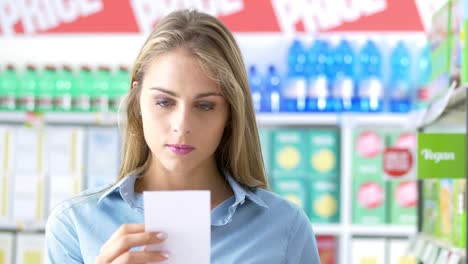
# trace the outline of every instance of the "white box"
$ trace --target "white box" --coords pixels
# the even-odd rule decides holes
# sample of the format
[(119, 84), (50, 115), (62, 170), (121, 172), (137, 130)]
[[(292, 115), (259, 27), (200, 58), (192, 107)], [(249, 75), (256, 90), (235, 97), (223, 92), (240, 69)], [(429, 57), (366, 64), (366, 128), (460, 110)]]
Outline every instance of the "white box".
[(17, 127), (15, 139), (15, 161), (13, 183), (13, 219), (19, 226), (24, 225), (42, 223), (44, 219), (44, 136), (42, 130), (23, 127)]
[(33, 234), (17, 233), (16, 250), (16, 263), (27, 264), (40, 264), (44, 263), (44, 234)]
[(1, 126), (0, 129), (0, 222), (9, 222), (12, 215), (12, 201), (13, 179), (12, 173), (13, 169), (14, 142), (12, 138), (14, 135), (14, 127)]
[(409, 240), (405, 239), (389, 239), (388, 242), (388, 248), (389, 264), (400, 264), (402, 259), (408, 257), (408, 252), (407, 250), (409, 246)]
[(118, 130), (114, 128), (91, 128), (88, 130), (87, 147), (87, 188), (93, 188), (98, 187), (115, 182), (118, 176), (120, 161), (119, 163), (120, 151), (120, 143)]
[(70, 127), (48, 127), (46, 135), (47, 171), (48, 191), (49, 196), (48, 205), (49, 212), (60, 202), (73, 196), (78, 194), (82, 190), (83, 184), (83, 157), (84, 133), (83, 129)]
[(13, 254), (13, 234), (11, 233), (4, 233), (0, 232), (0, 263), (3, 264), (12, 264), (13, 258), (12, 260)]
[(352, 251), (351, 249), (352, 259), (352, 264), (386, 264), (385, 260), (386, 258), (386, 246), (385, 239), (377, 238), (353, 238), (351, 243)]

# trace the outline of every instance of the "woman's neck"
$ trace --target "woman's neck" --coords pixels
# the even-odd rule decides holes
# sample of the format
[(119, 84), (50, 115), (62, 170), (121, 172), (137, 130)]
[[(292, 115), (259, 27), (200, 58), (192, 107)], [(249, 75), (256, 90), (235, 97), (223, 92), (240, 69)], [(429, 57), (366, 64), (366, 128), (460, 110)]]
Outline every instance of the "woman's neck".
[(135, 192), (163, 190), (209, 190), (211, 193), (211, 203), (213, 208), (234, 194), (225, 177), (220, 173), (215, 163), (199, 167), (189, 171), (185, 171), (175, 172), (169, 171), (159, 164), (152, 161), (149, 167), (137, 181), (135, 184)]

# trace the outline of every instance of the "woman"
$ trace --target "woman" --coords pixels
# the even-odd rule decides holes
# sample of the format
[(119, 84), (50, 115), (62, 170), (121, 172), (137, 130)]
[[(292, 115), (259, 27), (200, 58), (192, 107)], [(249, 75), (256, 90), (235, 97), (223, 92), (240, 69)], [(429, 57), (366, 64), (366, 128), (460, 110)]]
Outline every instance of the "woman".
[(160, 262), (171, 258), (170, 252), (153, 252), (142, 250), (147, 245), (161, 243), (170, 238), (170, 234), (145, 232), (143, 221), (142, 190), (211, 190), (211, 263), (305, 263), (310, 264), (319, 263), (315, 239), (308, 219), (302, 210), (267, 190), (267, 183), (260, 148), (257, 127), (245, 70), (240, 51), (232, 35), (224, 25), (214, 17), (195, 11), (178, 11), (170, 14), (160, 21), (143, 46), (133, 68), (131, 88), (127, 100), (127, 122), (123, 150), (123, 158), (118, 181), (113, 185), (97, 192), (87, 192), (63, 203), (55, 209), (49, 217), (46, 229), (47, 263), (133, 263)]

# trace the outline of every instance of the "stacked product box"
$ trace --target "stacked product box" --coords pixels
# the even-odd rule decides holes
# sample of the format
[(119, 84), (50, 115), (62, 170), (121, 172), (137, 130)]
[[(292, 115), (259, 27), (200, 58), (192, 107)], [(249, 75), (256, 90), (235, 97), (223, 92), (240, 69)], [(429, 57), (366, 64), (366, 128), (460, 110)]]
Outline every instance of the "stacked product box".
[(353, 167), (352, 171), (353, 175), (353, 201), (357, 201), (353, 203), (353, 223), (358, 224), (385, 224), (387, 215), (386, 191), (385, 184), (382, 173), (382, 160), (384, 145), (384, 132), (373, 130), (361, 130), (354, 133), (354, 138)]
[(0, 235), (0, 263), (6, 263), (4, 264), (10, 263), (12, 262), (13, 250), (13, 245), (14, 237), (13, 233), (1, 232)]
[(389, 177), (384, 171), (384, 160), (383, 160), (385, 148), (395, 148), (408, 150), (413, 157), (416, 146), (416, 137), (414, 132), (383, 130), (364, 129), (355, 133), (354, 137), (353, 178), (353, 195), (355, 203), (353, 203), (353, 223), (358, 224), (389, 224), (413, 226), (416, 224), (417, 216), (416, 212), (418, 195), (417, 190), (417, 183), (414, 179), (415, 173), (415, 166), (413, 163), (405, 174), (398, 177)]
[[(333, 129), (277, 129), (270, 132), (272, 146), (262, 147), (262, 152), (266, 149), (271, 149), (272, 153), (270, 157), (264, 157), (265, 161), (271, 158), (272, 164), (272, 185), (275, 192), (302, 207), (309, 216), (312, 222), (317, 223), (339, 222), (339, 193), (340, 193), (338, 164), (339, 164), (339, 139), (337, 131)], [(264, 137), (262, 144), (268, 141)]]
[(312, 222), (317, 223), (322, 223), (339, 222), (340, 181), (339, 180), (339, 139), (337, 130), (327, 129), (314, 129), (306, 132), (308, 152), (308, 162), (309, 194), (310, 207), (309, 208), (309, 215)]
[[(417, 181), (414, 179), (416, 168), (414, 161), (406, 175), (402, 175), (403, 180), (395, 179), (391, 179), (387, 181), (388, 195), (388, 215), (387, 222), (392, 224), (401, 225), (415, 226), (417, 222), (417, 206), (418, 200)], [(389, 131), (386, 135), (387, 147), (392, 147), (406, 149), (411, 152), (413, 157), (415, 156), (416, 144), (416, 133), (411, 131)]]
[(272, 138), (273, 146), (272, 158), (273, 156), (273, 170), (272, 174), (273, 178), (273, 190), (277, 193), (306, 210), (308, 207), (307, 193), (308, 193), (306, 182), (306, 161), (307, 151), (304, 143), (305, 139), (305, 130), (301, 129), (278, 129), (273, 132)]
[(337, 262), (337, 255), (338, 245), (336, 237), (332, 236), (325, 236), (321, 235), (323, 236), (317, 236), (316, 238), (318, 250), (319, 251), (320, 261), (323, 264), (336, 264)]

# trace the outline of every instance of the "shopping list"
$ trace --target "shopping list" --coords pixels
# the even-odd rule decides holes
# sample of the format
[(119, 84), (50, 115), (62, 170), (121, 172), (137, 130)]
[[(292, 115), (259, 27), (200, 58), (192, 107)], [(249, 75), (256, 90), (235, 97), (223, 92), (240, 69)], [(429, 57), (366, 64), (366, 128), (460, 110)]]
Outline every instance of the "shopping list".
[(164, 250), (170, 252), (170, 259), (164, 263), (177, 264), (185, 264), (189, 263), (206, 264), (210, 264), (210, 191), (146, 191), (143, 193), (144, 199), (144, 218), (146, 231), (152, 232), (163, 231), (168, 234), (167, 240), (162, 244), (149, 246), (146, 250)]

